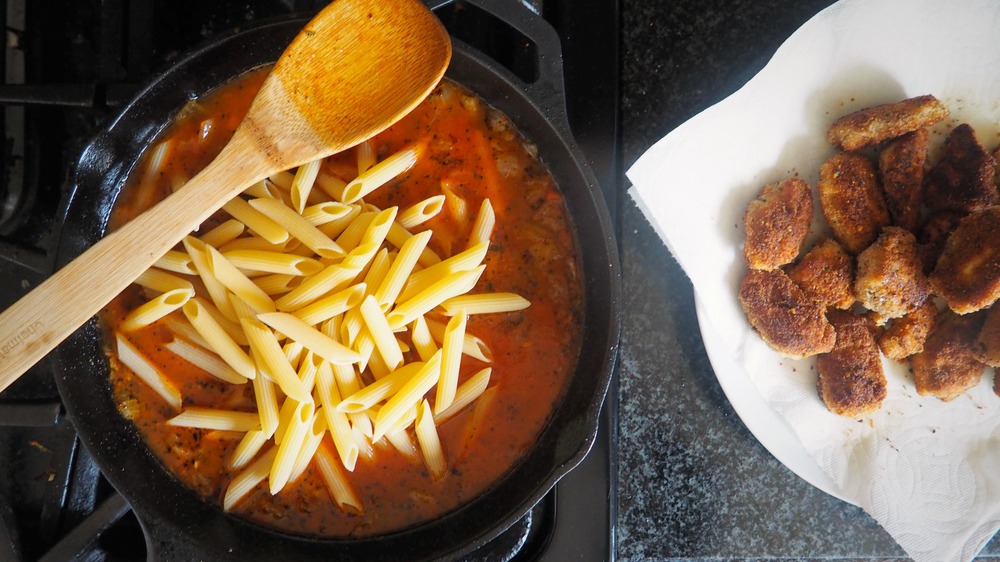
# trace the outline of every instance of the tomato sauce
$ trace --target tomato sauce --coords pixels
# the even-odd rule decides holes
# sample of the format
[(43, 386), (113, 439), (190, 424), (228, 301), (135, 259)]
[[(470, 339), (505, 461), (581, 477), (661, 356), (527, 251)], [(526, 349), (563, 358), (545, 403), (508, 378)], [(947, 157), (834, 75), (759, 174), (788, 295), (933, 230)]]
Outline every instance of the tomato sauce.
[[(381, 208), (398, 205), (401, 209), (442, 192), (443, 184), (468, 202), (469, 221), (459, 221), (446, 210), (414, 230), (434, 229), (431, 245), (443, 258), (464, 249), (472, 221), (484, 197), (490, 197), (497, 218), (484, 273), (473, 292), (513, 291), (532, 302), (524, 311), (470, 317), (467, 330), (486, 342), (493, 354), (490, 399), (474, 403), (438, 428), (450, 469), (443, 478), (433, 480), (420, 459), (409, 459), (384, 442), (375, 443), (373, 457), (361, 457), (348, 479), (363, 506), (363, 514), (342, 510), (331, 500), (315, 465), (273, 497), (263, 482), (233, 509), (235, 513), (269, 527), (297, 534), (332, 537), (367, 536), (398, 530), (431, 519), (474, 499), (507, 472), (530, 449), (564, 391), (579, 354), (583, 312), (578, 256), (562, 196), (532, 147), (507, 118), (459, 86), (445, 81), (411, 114), (373, 140), (380, 159), (408, 146), (419, 146), (422, 152), (415, 166), (398, 179), (364, 199)], [(121, 224), (195, 174), (215, 156), (233, 132), (261, 83), (263, 72), (246, 76), (190, 104), (157, 140), (172, 140), (159, 171), (147, 171), (150, 149), (131, 174), (115, 209), (112, 225)], [(166, 426), (164, 422), (178, 413), (112, 357), (111, 383), (120, 412), (134, 423), (155, 455), (174, 476), (208, 500), (221, 506), (226, 487), (236, 472), (224, 467), (241, 436), (231, 433)], [(128, 334), (129, 340), (161, 367), (180, 389), (185, 405), (256, 411), (252, 386), (221, 383), (163, 348), (174, 337), (162, 321)], [(118, 297), (104, 312), (107, 327), (114, 328), (128, 311), (146, 300), (134, 286)], [(325, 160), (326, 170), (349, 179), (356, 160), (351, 150)], [(461, 381), (487, 365), (465, 356), (462, 362)], [(472, 425), (476, 407), (484, 408), (481, 424)]]

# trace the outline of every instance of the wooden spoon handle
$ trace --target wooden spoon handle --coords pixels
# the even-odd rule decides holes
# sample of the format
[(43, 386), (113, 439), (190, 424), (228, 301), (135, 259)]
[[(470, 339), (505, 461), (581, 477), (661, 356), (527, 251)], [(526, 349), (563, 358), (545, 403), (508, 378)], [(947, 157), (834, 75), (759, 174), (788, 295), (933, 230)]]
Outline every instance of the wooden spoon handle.
[(244, 187), (262, 178), (266, 173), (261, 157), (252, 150), (231, 150), (226, 151), (179, 190), (152, 208), (101, 240), (14, 304), (0, 315), (0, 391), (5, 389), (28, 369), (101, 309), (166, 252)]

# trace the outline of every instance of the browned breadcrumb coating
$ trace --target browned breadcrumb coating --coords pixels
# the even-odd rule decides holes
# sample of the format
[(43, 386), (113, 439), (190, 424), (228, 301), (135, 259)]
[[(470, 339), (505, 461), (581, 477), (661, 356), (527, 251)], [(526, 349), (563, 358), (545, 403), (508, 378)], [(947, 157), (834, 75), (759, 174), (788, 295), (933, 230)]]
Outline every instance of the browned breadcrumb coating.
[(986, 366), (976, 358), (974, 352), (974, 343), (985, 316), (981, 314), (959, 316), (946, 309), (939, 314), (925, 344), (924, 350), (910, 357), (915, 386), (918, 394), (935, 396), (944, 401), (949, 401), (979, 383)]
[(905, 135), (887, 144), (879, 154), (878, 165), (883, 189), (891, 219), (893, 224), (914, 232), (917, 230), (921, 216), (921, 198), (925, 166), (929, 142), (929, 131), (925, 127)]
[(878, 337), (878, 345), (884, 355), (891, 359), (899, 361), (923, 350), (925, 342), (933, 326), (937, 313), (936, 307), (931, 300), (927, 300), (915, 309), (902, 317), (892, 320), (887, 327)]
[(803, 180), (792, 178), (778, 183), (769, 184), (763, 187), (757, 198), (750, 203), (744, 217), (746, 236), (744, 248), (744, 254), (749, 267), (753, 269), (772, 270), (791, 262), (797, 257), (808, 233), (813, 214), (813, 205), (811, 189)]
[(869, 320), (846, 311), (833, 310), (829, 314), (829, 321), (835, 327), (836, 343), (832, 351), (817, 356), (818, 387), (821, 398), (829, 410), (837, 415), (853, 417), (871, 413), (879, 408), (886, 395), (886, 382), (879, 353)]
[(933, 269), (943, 249), (947, 239), (967, 213), (952, 211), (939, 211), (929, 216), (919, 232), (918, 238), (919, 252), (924, 263), (924, 271), (929, 274)]
[(864, 155), (838, 152), (822, 164), (818, 183), (819, 199), (822, 211), (830, 226), (834, 236), (851, 254), (857, 254), (867, 247), (890, 222), (888, 211), (884, 197), (878, 184), (873, 164)]
[(825, 239), (817, 244), (796, 263), (786, 269), (788, 275), (804, 292), (807, 296), (814, 299), (823, 306), (841, 309), (851, 308), (855, 301), (853, 288), (854, 266), (853, 258), (845, 252), (838, 242), (832, 239)]
[(764, 271), (751, 269), (747, 271), (740, 288), (739, 299), (751, 325), (764, 341), (782, 355), (794, 358), (800, 358), (828, 351), (833, 347), (835, 338), (834, 329), (825, 318), (823, 307), (811, 299), (781, 270)]
[(967, 212), (980, 209), (997, 204), (1000, 199), (994, 179), (996, 162), (977, 140), (973, 128), (967, 124), (961, 124), (954, 129), (945, 140), (939, 159), (927, 174), (924, 189), (924, 202), (931, 211), (948, 210)]
[(855, 296), (861, 304), (878, 315), (882, 320), (879, 325), (888, 319), (900, 317), (912, 311), (929, 297), (929, 283), (923, 272), (923, 264), (918, 254), (916, 240), (912, 233), (899, 227), (891, 226), (885, 228), (877, 240), (857, 257), (857, 270), (854, 285)]
[(929, 276), (933, 292), (943, 298), (951, 309), (960, 314), (965, 314), (989, 307), (1000, 297), (1000, 206), (994, 206), (970, 214), (962, 220), (947, 240), (934, 269)]
[[(985, 320), (975, 342), (975, 352), (977, 359), (989, 366), (1000, 367), (1000, 306), (995, 306), (990, 308), (986, 315)], [(999, 375), (996, 379), (1000, 379)]]
[(844, 150), (851, 151), (873, 145), (937, 123), (947, 117), (949, 113), (946, 107), (938, 100), (930, 95), (924, 95), (893, 103), (880, 105), (860, 110), (837, 119), (828, 131), (828, 139), (834, 145)]

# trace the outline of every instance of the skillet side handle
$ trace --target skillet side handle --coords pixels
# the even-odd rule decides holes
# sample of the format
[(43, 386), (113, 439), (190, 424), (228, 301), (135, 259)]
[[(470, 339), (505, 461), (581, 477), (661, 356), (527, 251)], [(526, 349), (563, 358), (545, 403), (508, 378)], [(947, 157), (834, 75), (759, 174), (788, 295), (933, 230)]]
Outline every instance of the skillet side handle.
[(550, 24), (519, 0), (424, 0), (431, 10), (436, 10), (452, 4), (469, 4), (475, 6), (523, 35), (535, 44), (537, 51), (538, 79), (528, 83), (504, 68), (507, 78), (520, 86), (530, 99), (543, 109), (560, 132), (567, 135), (571, 133), (567, 115), (565, 85), (563, 71), (563, 58), (560, 36)]

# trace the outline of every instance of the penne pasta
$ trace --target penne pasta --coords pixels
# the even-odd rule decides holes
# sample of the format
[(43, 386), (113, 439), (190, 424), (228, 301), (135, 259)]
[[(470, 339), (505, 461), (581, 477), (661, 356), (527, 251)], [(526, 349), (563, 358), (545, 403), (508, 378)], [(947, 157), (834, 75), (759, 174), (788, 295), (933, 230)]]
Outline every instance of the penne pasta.
[(288, 482), (297, 457), (302, 448), (303, 444), (308, 432), (312, 427), (314, 415), (314, 404), (310, 401), (297, 403), (293, 409), (287, 426), (284, 430), (274, 461), (269, 472), (268, 481), (271, 495), (277, 494)]
[(409, 207), (405, 210), (399, 213), (396, 220), (402, 227), (408, 230), (420, 225), (441, 212), (445, 199), (445, 195), (436, 195), (423, 200)]
[(316, 380), (316, 390), (322, 410), (327, 422), (327, 427), (332, 437), (335, 447), (343, 465), (349, 471), (353, 471), (358, 457), (359, 450), (357, 442), (354, 438), (349, 420), (346, 414), (336, 409), (341, 400), (331, 364), (323, 362), (318, 370)]
[(440, 279), (452, 274), (473, 269), (481, 265), (487, 253), (489, 246), (488, 242), (483, 242), (449, 258), (412, 274), (406, 282), (398, 300), (407, 300), (419, 292), (425, 289)]
[(251, 463), (229, 483), (223, 501), (224, 511), (231, 511), (239, 501), (246, 497), (251, 491), (267, 477), (277, 453), (277, 447), (272, 447)]
[(251, 198), (256, 198), (267, 197), (284, 201), (284, 194), (281, 189), (272, 182), (267, 179), (255, 183), (245, 189), (242, 193)]
[(458, 383), (461, 355), (467, 320), (466, 315), (459, 315), (451, 318), (446, 326), (441, 351), (441, 369), (440, 378), (437, 384), (434, 412), (439, 413), (451, 405), (454, 399)]
[(371, 167), (347, 184), (343, 192), (342, 201), (346, 203), (353, 203), (393, 179), (407, 171), (417, 161), (418, 153), (417, 148), (408, 148), (400, 151), (390, 156), (381, 162)]
[(288, 311), (294, 311), (312, 302), (330, 292), (342, 289), (359, 274), (361, 270), (374, 255), (378, 248), (372, 244), (364, 244), (355, 248), (339, 263), (327, 266), (324, 270), (302, 282), (299, 286), (277, 300), (275, 304), (279, 310)]
[[(257, 312), (271, 312), (276, 310), (274, 303), (265, 292), (225, 258), (219, 251), (210, 246), (205, 246), (211, 270), (220, 284), (233, 293), (237, 299), (244, 302)], [(231, 306), (236, 306), (232, 299), (227, 299)]]
[(120, 362), (132, 371), (135, 375), (152, 389), (172, 407), (179, 410), (182, 405), (182, 397), (176, 386), (156, 366), (124, 337), (120, 333), (116, 333), (117, 354)]
[(186, 275), (196, 275), (197, 271), (195, 270), (190, 257), (187, 253), (174, 250), (169, 250), (154, 263), (152, 266), (163, 270)]
[(244, 233), (246, 226), (241, 222), (234, 219), (229, 219), (205, 233), (198, 236), (198, 239), (207, 245), (217, 248), (238, 238)]
[(449, 180), (441, 181), (441, 189), (445, 197), (445, 201), (444, 205), (453, 219), (462, 227), (468, 223), (468, 204), (464, 197), (457, 193)]
[(222, 284), (214, 273), (207, 245), (200, 240), (191, 236), (187, 236), (182, 241), (202, 282), (207, 290), (208, 296), (215, 307), (226, 319), (234, 322), (238, 321), (229, 301), (226, 287)]
[(304, 164), (298, 167), (295, 173), (289, 189), (291, 197), (292, 208), (301, 215), (304, 211), (307, 205), (309, 195), (312, 189), (322, 161), (321, 159), (317, 159)]
[(522, 310), (530, 306), (530, 302), (519, 295), (512, 293), (479, 293), (481, 294), (462, 295), (448, 299), (440, 304), (446, 315), (464, 314), (468, 315), (511, 312)]
[(295, 482), (305, 471), (309, 464), (313, 459), (316, 451), (327, 432), (327, 419), (318, 409), (314, 414), (312, 423), (306, 435), (301, 448), (296, 457), (289, 477), (288, 482)]
[(324, 234), (292, 209), (277, 201), (266, 198), (250, 200), (249, 204), (254, 208), (270, 217), (279, 224), (292, 236), (319, 255), (325, 257), (336, 257), (344, 255), (344, 250), (334, 241)]
[(334, 221), (342, 219), (348, 216), (354, 211), (354, 207), (342, 203), (334, 202), (324, 202), (306, 207), (301, 214), (304, 219), (314, 226), (318, 227)]
[(405, 456), (413, 460), (418, 459), (420, 454), (410, 437), (408, 433), (405, 429), (400, 429), (386, 434), (386, 438), (395, 449)]
[(413, 362), (404, 365), (387, 376), (349, 395), (336, 406), (337, 410), (348, 414), (365, 412), (378, 403), (396, 394), (413, 378), (422, 370), (426, 363), (420, 362)]
[(129, 332), (147, 326), (157, 321), (180, 308), (194, 296), (194, 289), (173, 289), (159, 295), (129, 312), (118, 327), (121, 331)]
[(378, 213), (374, 211), (362, 211), (358, 206), (358, 213), (344, 229), (336, 239), (337, 244), (347, 251), (349, 251), (360, 244), (369, 226), (373, 221)]
[(422, 365), (419, 371), (406, 382), (401, 389), (392, 396), (379, 411), (375, 421), (373, 432), (373, 440), (378, 440), (389, 430), (395, 427), (396, 422), (406, 414), (426, 392), (430, 390), (440, 378), (441, 352), (439, 351), (427, 362)]
[(434, 421), (435, 425), (440, 425), (477, 399), (486, 389), (488, 385), (492, 371), (492, 368), (484, 368), (476, 373), (460, 385), (459, 385), (454, 399), (450, 405), (442, 411), (434, 415)]
[(246, 432), (230, 457), (226, 467), (232, 470), (237, 470), (246, 466), (261, 449), (267, 441), (267, 437), (261, 429), (252, 429)]
[(358, 144), (355, 148), (357, 167), (357, 175), (362, 175), (374, 165), (377, 161), (377, 156), (375, 152), (374, 144), (369, 139)]
[[(462, 350), (464, 354), (486, 363), (492, 362), (492, 353), (486, 343), (479, 338), (466, 332), (463, 342)], [(435, 341), (442, 343), (444, 336), (446, 324), (437, 321), (429, 318), (425, 318), (427, 327)]]
[(284, 274), (296, 276), (303, 276), (314, 275), (323, 269), (323, 265), (317, 260), (292, 254), (258, 250), (234, 250), (222, 253), (222, 256), (238, 269), (248, 270), (278, 274)]
[(237, 197), (232, 199), (224, 205), (223, 209), (234, 218), (245, 224), (252, 231), (271, 244), (281, 244), (289, 239), (289, 232), (274, 220), (256, 209), (242, 198)]
[(196, 298), (188, 301), (182, 308), (184, 315), (195, 329), (208, 344), (208, 347), (216, 353), (239, 374), (251, 380), (256, 377), (256, 368), (252, 360), (207, 311), (203, 303)]
[(305, 323), (298, 318), (288, 313), (277, 312), (275, 313), (258, 314), (257, 318), (265, 324), (282, 333), (291, 339), (297, 341), (316, 354), (333, 363), (354, 363), (361, 359), (358, 353), (344, 346), (340, 343)]
[(273, 437), (277, 430), (280, 412), (278, 405), (274, 384), (271, 379), (262, 372), (260, 376), (256, 377), (253, 381), (254, 392), (258, 415), (260, 419), (261, 427), (265, 439), (269, 439)]
[(467, 244), (467, 247), (471, 248), (483, 242), (488, 242), (492, 235), (496, 221), (494, 210), (489, 199), (485, 198), (482, 203), (479, 211), (472, 227)]
[(434, 479), (439, 479), (444, 476), (447, 470), (447, 462), (433, 419), (430, 407), (425, 399), (420, 401), (417, 413), (415, 427), (415, 432), (426, 467)]
[(385, 317), (374, 296), (369, 295), (362, 302), (359, 309), (380, 356), (384, 360), (385, 366), (389, 371), (394, 371), (403, 361), (403, 355)]
[(343, 200), (343, 191), (347, 184), (345, 181), (336, 176), (326, 173), (322, 170), (318, 173), (315, 184), (320, 189), (334, 200), (339, 202)]
[(260, 419), (257, 413), (251, 412), (243, 412), (196, 407), (188, 407), (178, 415), (166, 421), (166, 425), (195, 428), (231, 431), (246, 432), (260, 427)]
[(411, 322), (417, 317), (425, 314), (447, 299), (466, 293), (474, 287), (486, 266), (481, 265), (473, 270), (452, 274), (434, 283), (408, 300), (397, 305), (386, 317), (391, 329), (395, 330), (400, 329)]
[(310, 394), (289, 361), (273, 332), (266, 327), (253, 313), (248, 306), (239, 305), (240, 321), (249, 341), (249, 345), (254, 354), (254, 358), (264, 366), (275, 382), (286, 395), (302, 402), (310, 401)]
[(426, 322), (423, 316), (418, 316), (411, 325), (411, 340), (418, 354), (422, 361), (427, 361), (437, 352), (438, 348), (429, 330)]
[[(210, 346), (191, 324), (186, 319), (182, 314), (170, 314), (164, 319), (164, 323), (175, 336), (181, 336), (183, 339), (192, 344), (206, 350), (210, 350)], [(180, 341), (175, 337), (173, 341)]]
[(263, 292), (273, 298), (286, 294), (298, 286), (302, 280), (302, 276), (298, 275), (282, 274), (272, 274), (254, 278), (253, 281)]
[(166, 345), (167, 349), (179, 357), (201, 369), (210, 375), (222, 381), (232, 384), (245, 384), (248, 379), (237, 372), (216, 354), (202, 347), (179, 338), (175, 339)]
[(366, 286), (363, 282), (351, 286), (334, 294), (316, 301), (292, 313), (306, 324), (313, 326), (322, 323), (359, 305), (364, 295)]
[(150, 268), (143, 272), (134, 282), (138, 285), (145, 288), (162, 293), (170, 291), (183, 289), (193, 291), (194, 287), (191, 281), (159, 269)]
[(331, 496), (341, 509), (348, 507), (361, 514), (363, 510), (361, 503), (353, 491), (341, 469), (330, 452), (324, 441), (316, 451), (317, 467)]
[[(398, 248), (401, 248), (407, 240), (415, 236), (397, 223), (392, 223), (386, 236), (387, 241)], [(440, 257), (430, 248), (425, 246), (420, 253), (418, 261), (423, 267), (428, 267), (442, 261)]]
[(394, 304), (408, 278), (431, 237), (431, 231), (425, 231), (407, 239), (400, 248), (399, 253), (375, 292), (375, 300), (384, 312), (390, 305)]

